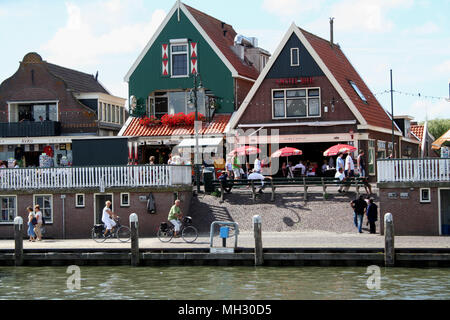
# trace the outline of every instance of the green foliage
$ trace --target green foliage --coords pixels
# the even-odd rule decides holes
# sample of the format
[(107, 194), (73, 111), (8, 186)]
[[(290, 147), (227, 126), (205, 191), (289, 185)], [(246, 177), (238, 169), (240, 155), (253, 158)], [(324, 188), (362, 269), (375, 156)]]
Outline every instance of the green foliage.
[(217, 190), (214, 191), (210, 194), (215, 197), (220, 197), (220, 192)]
[[(435, 119), (433, 120), (429, 120), (428, 123), (428, 130), (432, 136), (436, 139), (440, 137), (450, 129), (450, 119)], [(424, 125), (424, 121), (419, 124)]]

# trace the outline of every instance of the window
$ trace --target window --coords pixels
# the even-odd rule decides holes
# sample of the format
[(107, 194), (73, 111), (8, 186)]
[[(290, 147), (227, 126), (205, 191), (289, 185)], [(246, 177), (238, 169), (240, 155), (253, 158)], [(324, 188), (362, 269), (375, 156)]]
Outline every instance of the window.
[(120, 113), (119, 106), (116, 106), (115, 110), (116, 112), (116, 121), (119, 125), (121, 123), (120, 120)]
[(171, 45), (170, 49), (171, 61), (171, 66), (172, 76), (176, 77), (179, 76), (188, 76), (188, 48), (187, 44), (174, 44), (176, 45)]
[(180, 112), (186, 113), (186, 107), (187, 103), (186, 98), (186, 92), (182, 91), (183, 92), (170, 92), (168, 93), (169, 99), (169, 114), (176, 114)]
[[(194, 106), (188, 106), (189, 96), (189, 92), (185, 91), (171, 91), (169, 92), (155, 92), (154, 96), (150, 96), (148, 104), (149, 106), (148, 111), (150, 115), (153, 114), (158, 118), (160, 118), (165, 114), (174, 114), (182, 112), (186, 114), (196, 111)], [(205, 115), (206, 111), (206, 104), (208, 100), (204, 92), (197, 91), (197, 100), (198, 112)]]
[(291, 66), (299, 66), (299, 48), (291, 48)]
[(100, 101), (98, 104), (98, 120), (101, 121), (102, 119), (102, 104)]
[(120, 196), (121, 202), (120, 202), (121, 207), (129, 207), (130, 205), (130, 194), (128, 193), (121, 193)]
[(123, 109), (122, 107), (118, 107), (119, 116), (120, 120), (119, 118), (119, 124), (123, 124), (124, 120), (123, 120), (124, 118)]
[(369, 175), (375, 175), (375, 141), (373, 140), (369, 140), (368, 143), (368, 163)]
[(0, 217), (0, 223), (13, 223), (17, 213), (16, 210), (16, 196), (0, 196), (0, 208), (1, 212)]
[(367, 104), (368, 103), (365, 97), (354, 82), (353, 81), (349, 81), (350, 85), (352, 86), (355, 91), (359, 96), (363, 102)]
[(108, 122), (111, 122), (111, 105), (109, 104), (107, 104), (107, 117), (106, 121)]
[(291, 118), (314, 117), (320, 117), (321, 110), (320, 105), (320, 88), (314, 88), (312, 89), (306, 88), (304, 89), (276, 89), (272, 91), (273, 113), (273, 118)]
[(431, 195), (430, 188), (420, 188), (420, 203), (430, 203), (431, 201)]
[(52, 195), (34, 195), (34, 203), (33, 207), (37, 204), (39, 204), (40, 208), (46, 223), (53, 223), (53, 202)]
[(85, 194), (76, 194), (75, 197), (75, 206), (79, 208), (81, 207), (85, 207)]
[(116, 109), (114, 105), (112, 105), (111, 108), (111, 113), (112, 115), (111, 122), (114, 122), (112, 123), (116, 122)]
[(378, 150), (377, 151), (377, 159), (385, 159), (386, 157), (386, 143), (387, 142), (378, 140), (377, 143)]

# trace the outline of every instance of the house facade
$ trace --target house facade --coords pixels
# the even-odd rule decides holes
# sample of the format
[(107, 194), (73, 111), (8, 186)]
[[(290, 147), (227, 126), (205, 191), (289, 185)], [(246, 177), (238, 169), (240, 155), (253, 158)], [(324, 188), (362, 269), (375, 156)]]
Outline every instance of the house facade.
[(18, 69), (15, 74), (1, 83), (0, 88), (0, 160), (7, 161), (13, 159), (17, 160), (21, 167), (40, 166), (40, 154), (45, 153), (51, 158), (54, 166), (68, 165), (72, 160), (72, 139), (93, 136), (112, 136), (117, 134), (125, 121), (128, 114), (124, 107), (126, 100), (112, 95), (101, 85), (96, 76), (91, 75), (63, 67), (44, 61), (39, 54), (32, 52), (25, 55)]
[(410, 144), (412, 152), (410, 156), (417, 156), (419, 140), (406, 137), (394, 122), (394, 139), (392, 133), (392, 119), (379, 103), (358, 73), (351, 64), (338, 45), (308, 32), (292, 24), (268, 63), (263, 70), (242, 105), (231, 118), (229, 128), (230, 135), (238, 136), (239, 143), (249, 144), (268, 144), (268, 155), (277, 150), (271, 150), (270, 144), (277, 143), (278, 147), (294, 147), (304, 151), (300, 159), (314, 161), (321, 165), (324, 159), (323, 152), (331, 146), (340, 143), (349, 144), (365, 151), (365, 157), (368, 174), (374, 178), (377, 174), (376, 159), (386, 158), (392, 153), (394, 157), (402, 157), (405, 147)]
[[(202, 130), (204, 135), (223, 134), (231, 114), (239, 107), (270, 56), (268, 52), (258, 47), (256, 38), (247, 38), (237, 34), (231, 25), (177, 1), (167, 16), (130, 69), (124, 79), (129, 85), (129, 96), (137, 99), (138, 105), (145, 106), (145, 116), (160, 119), (165, 115), (188, 114), (195, 111), (193, 100), (194, 77), (198, 90), (196, 90), (198, 112), (205, 117)], [(122, 129), (120, 135), (130, 137), (136, 137), (135, 144), (139, 149), (140, 161), (147, 161), (150, 155), (158, 157), (164, 153), (162, 161), (166, 161), (168, 153), (185, 138), (192, 138), (193, 129), (192, 125), (177, 127), (177, 134), (161, 125), (141, 126), (139, 117), (131, 117)]]

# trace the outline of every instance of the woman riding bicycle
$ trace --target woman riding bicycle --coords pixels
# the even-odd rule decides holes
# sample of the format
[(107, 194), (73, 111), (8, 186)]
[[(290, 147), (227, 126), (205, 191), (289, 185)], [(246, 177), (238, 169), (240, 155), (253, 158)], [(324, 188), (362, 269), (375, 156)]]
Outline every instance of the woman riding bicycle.
[(168, 216), (168, 220), (174, 225), (174, 237), (179, 237), (178, 233), (179, 233), (182, 224), (181, 221), (182, 216), (180, 205), (181, 201), (180, 200), (176, 200), (174, 205), (171, 208)]
[(105, 236), (105, 238), (109, 230), (112, 234), (114, 228), (116, 225), (115, 219), (118, 217), (112, 212), (110, 208), (111, 204), (111, 201), (107, 200), (105, 203), (106, 206), (104, 207), (102, 217), (102, 221), (105, 225), (105, 229), (104, 236)]

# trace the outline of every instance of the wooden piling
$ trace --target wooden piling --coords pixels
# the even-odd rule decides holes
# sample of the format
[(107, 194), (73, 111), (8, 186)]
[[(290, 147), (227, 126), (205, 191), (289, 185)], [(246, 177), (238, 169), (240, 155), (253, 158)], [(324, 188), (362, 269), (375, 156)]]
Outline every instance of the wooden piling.
[(138, 217), (136, 213), (132, 213), (129, 218), (130, 223), (131, 235), (131, 266), (138, 266), (139, 264), (139, 245), (138, 224)]
[(394, 228), (393, 217), (391, 213), (386, 213), (384, 217), (384, 222), (385, 244), (385, 266), (387, 267), (391, 267), (395, 265), (395, 253), (394, 238), (395, 240)]
[(19, 216), (14, 219), (14, 227), (15, 249), (14, 254), (15, 262), (15, 266), (22, 266), (23, 264), (23, 230), (22, 232), (23, 221), (22, 217)]
[(263, 254), (262, 235), (262, 220), (260, 216), (256, 215), (254, 216), (253, 217), (254, 230), (255, 246), (255, 266), (260, 266), (264, 264)]

